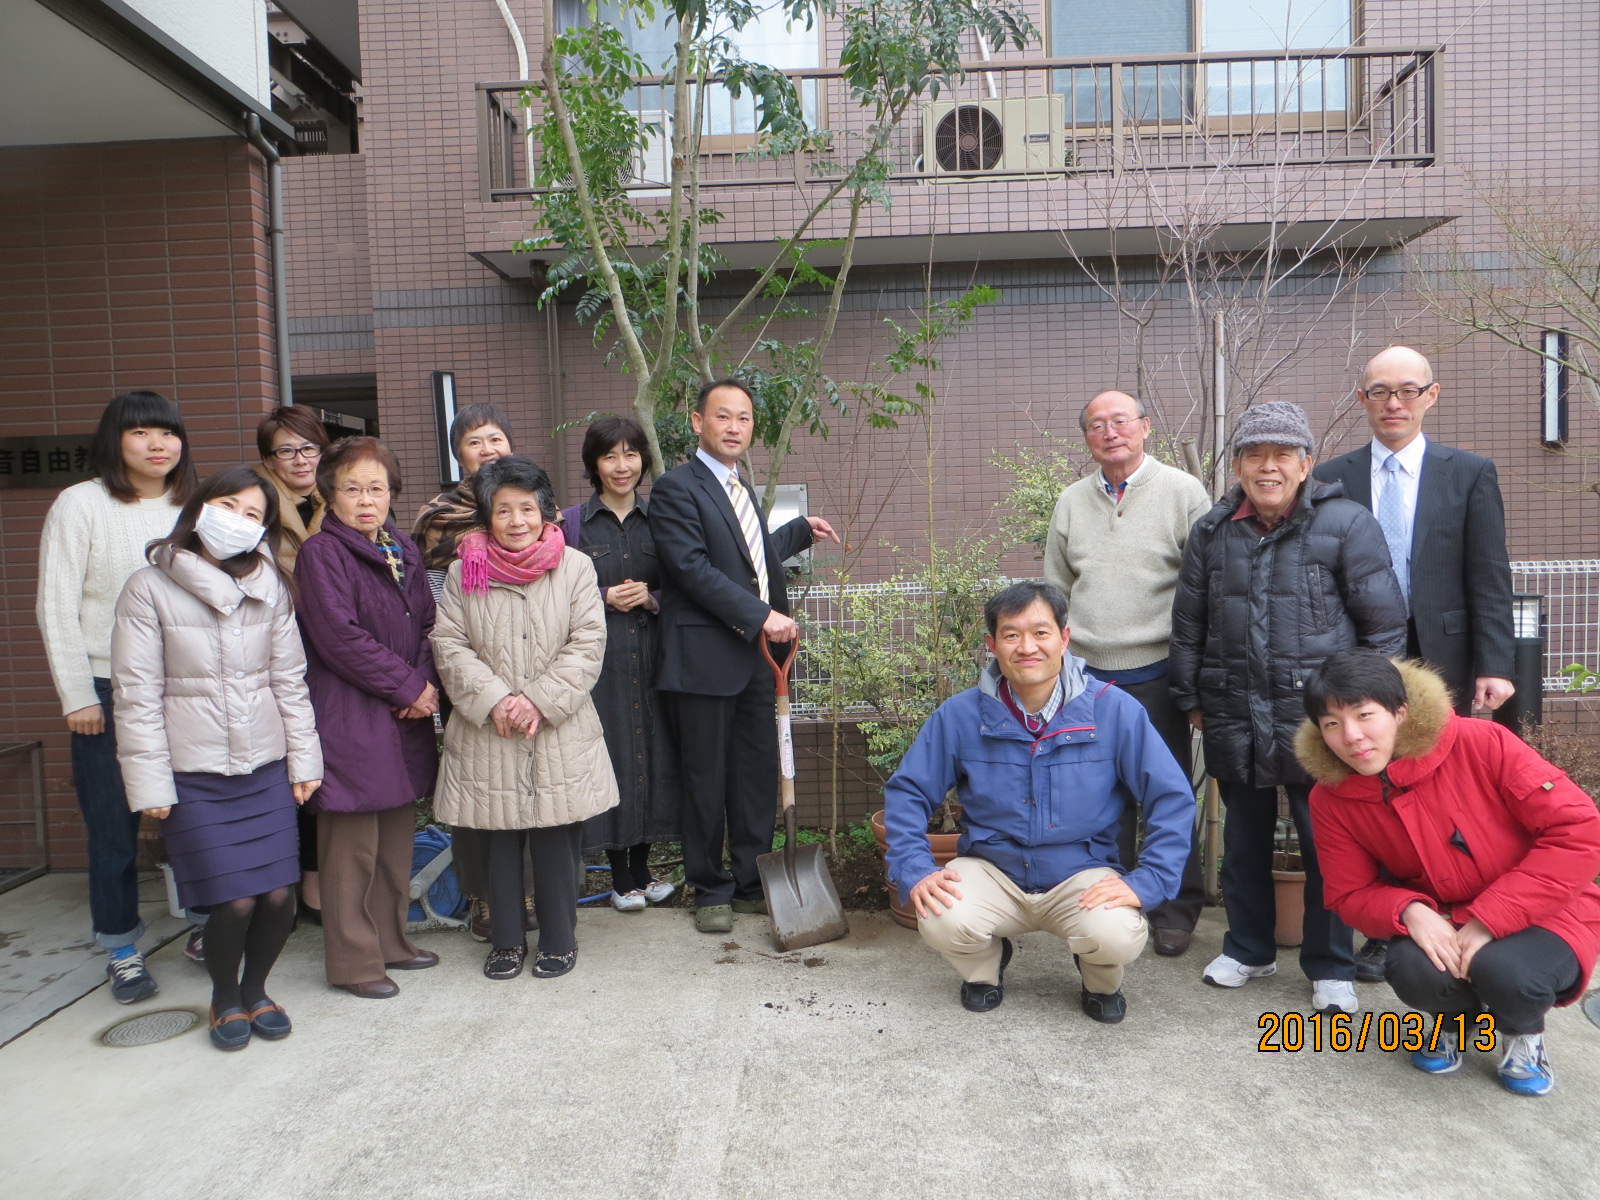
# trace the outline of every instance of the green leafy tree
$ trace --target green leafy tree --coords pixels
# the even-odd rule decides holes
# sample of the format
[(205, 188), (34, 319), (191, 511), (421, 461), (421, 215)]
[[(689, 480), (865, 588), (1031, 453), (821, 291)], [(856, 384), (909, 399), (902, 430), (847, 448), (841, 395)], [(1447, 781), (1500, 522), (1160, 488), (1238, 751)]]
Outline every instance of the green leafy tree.
[[(633, 409), (650, 436), (658, 463), (671, 464), (687, 449), (685, 402), (691, 390), (738, 365), (756, 393), (757, 435), (772, 454), (764, 502), (770, 508), (784, 462), (800, 430), (826, 437), (829, 415), (876, 396), (839, 388), (824, 369), (843, 305), (865, 210), (890, 205), (891, 146), (902, 122), (920, 105), (962, 79), (961, 48), (974, 31), (992, 46), (1025, 47), (1037, 34), (1022, 7), (995, 0), (781, 0), (790, 20), (809, 28), (818, 20), (837, 20), (843, 38), (838, 64), (853, 104), (866, 111), (865, 133), (839, 134), (813, 123), (792, 80), (776, 68), (743, 58), (732, 41), (761, 9), (746, 0), (620, 0), (616, 11), (641, 26), (663, 23), (676, 30), (672, 56), (659, 82), (671, 114), (671, 168), (666, 207), (647, 215), (628, 195), (633, 164), (662, 130), (640, 120), (631, 101), (648, 70), (618, 27), (597, 20), (548, 33), (538, 80), (529, 88), (538, 232), (522, 248), (558, 253), (547, 273), (546, 304), (571, 288), (579, 291), (578, 316), (591, 322), (634, 379)], [(723, 215), (700, 201), (708, 81), (754, 103), (757, 157), (803, 156), (825, 188), (791, 231), (776, 237), (769, 261), (718, 320), (707, 318), (701, 297), (721, 262), (707, 241)], [(824, 242), (809, 238), (820, 217), (836, 208), (846, 214), (846, 234)], [(772, 328), (799, 320), (810, 328), (805, 336), (783, 339)], [(824, 248), (839, 261), (829, 272), (813, 266), (813, 255)], [(874, 424), (894, 424), (895, 412), (886, 406)]]

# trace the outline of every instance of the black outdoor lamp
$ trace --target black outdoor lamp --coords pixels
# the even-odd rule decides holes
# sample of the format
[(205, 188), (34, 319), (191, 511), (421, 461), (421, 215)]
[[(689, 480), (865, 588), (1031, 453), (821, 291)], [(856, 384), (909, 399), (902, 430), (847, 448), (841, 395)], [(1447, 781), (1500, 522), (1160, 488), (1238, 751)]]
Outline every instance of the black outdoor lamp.
[(1513, 593), (1512, 604), (1514, 647), (1513, 683), (1516, 691), (1493, 715), (1495, 720), (1520, 733), (1523, 722), (1542, 723), (1543, 666), (1545, 635), (1544, 598), (1541, 594)]

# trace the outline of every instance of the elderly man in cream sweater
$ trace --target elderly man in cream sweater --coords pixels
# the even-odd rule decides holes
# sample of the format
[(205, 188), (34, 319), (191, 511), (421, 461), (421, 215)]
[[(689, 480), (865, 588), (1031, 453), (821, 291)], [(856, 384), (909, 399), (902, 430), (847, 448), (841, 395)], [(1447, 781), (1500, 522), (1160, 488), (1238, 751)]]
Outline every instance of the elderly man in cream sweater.
[[(1152, 427), (1138, 399), (1118, 391), (1105, 391), (1088, 402), (1080, 414), (1080, 426), (1099, 471), (1064, 488), (1053, 513), (1045, 551), (1045, 578), (1067, 594), (1073, 646), (1096, 677), (1116, 684), (1140, 702), (1185, 775), (1191, 770), (1191, 734), (1186, 715), (1175, 708), (1168, 694), (1167, 664), (1173, 597), (1189, 529), (1212, 503), (1203, 485), (1187, 473), (1156, 461), (1143, 449)], [(1188, 948), (1204, 899), (1197, 841), (1190, 850), (1178, 896), (1147, 913), (1157, 954), (1179, 956)], [(1129, 804), (1119, 834), (1119, 854), (1124, 865), (1136, 862), (1137, 808)]]

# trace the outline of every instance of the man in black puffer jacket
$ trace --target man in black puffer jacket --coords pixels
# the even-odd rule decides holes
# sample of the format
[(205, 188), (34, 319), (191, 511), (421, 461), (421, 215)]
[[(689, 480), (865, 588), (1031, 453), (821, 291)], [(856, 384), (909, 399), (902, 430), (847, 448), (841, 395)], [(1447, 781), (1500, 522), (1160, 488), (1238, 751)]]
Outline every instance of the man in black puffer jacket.
[(1247, 410), (1234, 430), (1233, 468), (1241, 483), (1194, 525), (1187, 542), (1174, 604), (1171, 672), (1173, 700), (1203, 732), (1207, 770), (1217, 779), (1226, 809), (1222, 885), (1229, 926), (1222, 952), (1204, 970), (1205, 982), (1231, 988), (1275, 971), (1275, 902), (1271, 872), (1279, 786), (1287, 791), (1307, 876), (1300, 965), (1313, 984), (1313, 1008), (1356, 1011), (1351, 930), (1324, 907), (1309, 815), (1310, 780), (1296, 761), (1292, 744), (1304, 711), (1304, 682), (1334, 652), (1361, 645), (1398, 657), (1406, 648), (1406, 608), (1380, 526), (1369, 510), (1343, 496), (1342, 486), (1309, 479), (1313, 442), (1306, 414), (1294, 403), (1272, 402)]

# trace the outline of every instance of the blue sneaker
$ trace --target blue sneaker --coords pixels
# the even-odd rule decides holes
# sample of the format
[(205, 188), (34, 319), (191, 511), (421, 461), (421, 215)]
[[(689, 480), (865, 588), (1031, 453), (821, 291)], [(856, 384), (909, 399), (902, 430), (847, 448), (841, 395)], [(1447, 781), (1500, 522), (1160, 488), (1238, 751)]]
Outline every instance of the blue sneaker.
[(1506, 1089), (1518, 1095), (1539, 1096), (1546, 1094), (1552, 1089), (1554, 1081), (1553, 1071), (1546, 1058), (1543, 1033), (1507, 1036), (1503, 1058), (1497, 1070), (1501, 1082)]
[(1455, 1033), (1441, 1032), (1434, 1047), (1431, 1051), (1425, 1046), (1421, 1049), (1410, 1052), (1410, 1061), (1416, 1069), (1434, 1075), (1442, 1075), (1456, 1072), (1463, 1064)]

